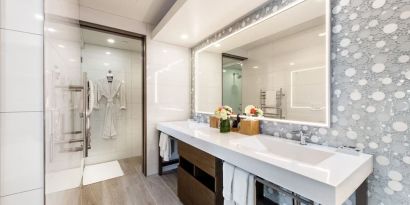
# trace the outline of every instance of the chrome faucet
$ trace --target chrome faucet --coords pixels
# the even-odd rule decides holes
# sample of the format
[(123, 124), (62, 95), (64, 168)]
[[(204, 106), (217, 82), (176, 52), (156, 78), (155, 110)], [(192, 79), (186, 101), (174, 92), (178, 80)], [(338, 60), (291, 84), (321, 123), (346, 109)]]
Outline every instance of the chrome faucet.
[(292, 133), (298, 134), (300, 137), (300, 144), (303, 145), (307, 145), (306, 139), (310, 138), (310, 137), (307, 132), (302, 130), (297, 130), (299, 131), (293, 131)]

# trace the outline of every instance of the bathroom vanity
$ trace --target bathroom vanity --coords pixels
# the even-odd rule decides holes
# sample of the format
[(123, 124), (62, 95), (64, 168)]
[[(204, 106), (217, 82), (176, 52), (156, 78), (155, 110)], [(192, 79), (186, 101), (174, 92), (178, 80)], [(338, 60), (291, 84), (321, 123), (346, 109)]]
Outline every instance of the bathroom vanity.
[(178, 141), (178, 150), (180, 158), (180, 163), (178, 169), (178, 196), (184, 205), (223, 205), (222, 186), (222, 161), (214, 156), (181, 141)]
[[(310, 144), (301, 146), (298, 142), (265, 135), (247, 136), (237, 133), (221, 134), (218, 129), (210, 128), (208, 124), (198, 123), (191, 121), (159, 122), (157, 129), (179, 140), (180, 164), (178, 171), (178, 194), (183, 204), (192, 204), (193, 197), (208, 196), (209, 200), (219, 204), (218, 200), (223, 200), (219, 194), (222, 188), (220, 182), (222, 176), (219, 172), (223, 160), (250, 173), (261, 179), (318, 203), (325, 205), (340, 205), (357, 190), (356, 195), (357, 204), (367, 204), (366, 179), (372, 173), (373, 165), (372, 155), (357, 152), (347, 153), (341, 152), (335, 148)], [(191, 193), (195, 190), (204, 190), (199, 193)]]

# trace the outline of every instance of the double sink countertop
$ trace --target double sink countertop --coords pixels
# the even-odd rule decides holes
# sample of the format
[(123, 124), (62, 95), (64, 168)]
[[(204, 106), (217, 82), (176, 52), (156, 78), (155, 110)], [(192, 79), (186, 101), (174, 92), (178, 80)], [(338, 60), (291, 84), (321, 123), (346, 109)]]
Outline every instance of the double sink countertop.
[(373, 168), (373, 162), (372, 155), (356, 152), (350, 154), (341, 152), (336, 148), (312, 144), (305, 145), (301, 145), (296, 141), (265, 135), (259, 135), (249, 136), (234, 132), (226, 133), (220, 133), (218, 129), (210, 128), (208, 124), (200, 123), (189, 120), (187, 121), (164, 122), (157, 124), (157, 129), (175, 138), (193, 146), (275, 184), (322, 204), (327, 205), (340, 205), (361, 185), (372, 172)]

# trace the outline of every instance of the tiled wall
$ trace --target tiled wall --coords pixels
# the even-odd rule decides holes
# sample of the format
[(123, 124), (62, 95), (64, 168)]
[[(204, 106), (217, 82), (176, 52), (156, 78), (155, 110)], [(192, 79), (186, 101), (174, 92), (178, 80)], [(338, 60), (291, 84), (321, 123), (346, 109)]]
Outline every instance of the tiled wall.
[(152, 40), (150, 32), (153, 26), (148, 24), (97, 10), (86, 7), (80, 7), (80, 19), (86, 21), (116, 28), (147, 35), (147, 128), (147, 171), (148, 175), (157, 173), (158, 169), (158, 132), (156, 129), (156, 124), (163, 121), (184, 120), (189, 118), (190, 108), (190, 82), (189, 78), (190, 72), (190, 53), (188, 48), (167, 44)]
[[(357, 146), (375, 157), (374, 172), (369, 179), (369, 205), (405, 205), (410, 203), (410, 163), (409, 124), (410, 66), (409, 60), (410, 52), (410, 0), (331, 0), (331, 6), (332, 19), (331, 38), (332, 99), (331, 108), (332, 120), (330, 128), (320, 128), (279, 123), (264, 121), (261, 127), (263, 133), (280, 137), (293, 137), (288, 132), (297, 129), (305, 129), (312, 132), (311, 142), (332, 146), (347, 145)], [(242, 28), (292, 2), (293, 0), (271, 1), (254, 12), (216, 33), (194, 48), (193, 52), (198, 49)], [(204, 118), (193, 113), (193, 117), (203, 120)], [(350, 200), (345, 204), (351, 204)], [(192, 79), (193, 85), (196, 80)]]
[(28, 204), (39, 205), (43, 204), (43, 31), (43, 0), (0, 0), (0, 39), (1, 43), (0, 50), (0, 197), (0, 204), (4, 205), (19, 204)]
[(189, 116), (190, 105), (189, 96), (189, 85), (189, 56), (190, 54), (189, 49), (177, 46), (175, 46), (150, 40), (147, 45), (148, 52), (147, 55), (147, 122), (147, 129), (148, 174), (153, 174), (158, 172), (158, 132), (155, 125), (159, 122), (181, 120), (186, 120)]
[[(88, 79), (94, 82), (106, 78), (108, 70), (112, 71), (115, 79), (124, 81), (125, 90), (126, 106), (126, 110), (118, 110), (118, 114), (116, 124), (117, 135), (115, 139), (104, 139), (102, 136), (105, 114), (105, 106), (100, 104), (100, 109), (94, 109), (91, 115), (91, 124), (92, 128), (91, 135), (92, 149), (89, 150), (89, 154), (86, 160), (86, 164), (93, 164), (142, 155), (142, 63), (142, 53), (128, 50), (100, 46), (86, 43), (83, 47), (82, 52), (83, 61), (82, 66), (82, 71), (87, 73)], [(105, 53), (110, 51), (110, 56)], [(135, 41), (133, 44), (137, 44)]]

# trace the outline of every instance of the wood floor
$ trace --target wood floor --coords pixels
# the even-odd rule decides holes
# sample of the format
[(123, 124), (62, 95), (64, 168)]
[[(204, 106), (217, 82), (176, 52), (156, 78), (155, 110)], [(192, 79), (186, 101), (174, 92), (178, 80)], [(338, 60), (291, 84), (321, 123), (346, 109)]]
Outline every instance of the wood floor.
[[(81, 205), (182, 205), (177, 196), (177, 175), (175, 171), (162, 176), (157, 175), (146, 177), (141, 172), (141, 158), (127, 158), (129, 159), (118, 160), (124, 172), (124, 176), (85, 186), (82, 187), (81, 194)], [(68, 204), (77, 205), (78, 202), (68, 200), (71, 197), (64, 196), (64, 203), (60, 200), (59, 201), (58, 205), (63, 205)], [(68, 190), (64, 195), (78, 196), (78, 190)], [(54, 193), (52, 196), (47, 196), (47, 202), (62, 198)]]

